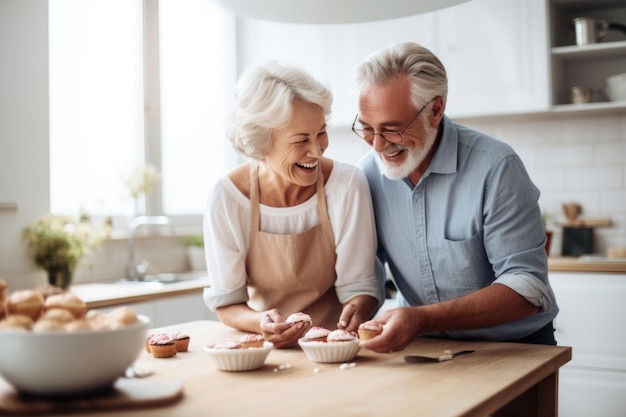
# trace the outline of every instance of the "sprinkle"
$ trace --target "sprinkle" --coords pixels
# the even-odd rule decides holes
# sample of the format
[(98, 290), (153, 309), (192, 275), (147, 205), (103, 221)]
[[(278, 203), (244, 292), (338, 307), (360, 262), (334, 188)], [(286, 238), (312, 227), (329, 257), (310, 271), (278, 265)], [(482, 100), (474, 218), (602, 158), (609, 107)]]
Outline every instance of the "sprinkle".
[(273, 369), (273, 372), (277, 372), (283, 370), (292, 368), (291, 364), (287, 363), (286, 364), (282, 364), (278, 366), (279, 367)]
[(356, 363), (352, 362), (354, 363), (344, 363), (339, 366), (339, 370), (346, 370), (352, 368), (354, 368), (356, 365)]

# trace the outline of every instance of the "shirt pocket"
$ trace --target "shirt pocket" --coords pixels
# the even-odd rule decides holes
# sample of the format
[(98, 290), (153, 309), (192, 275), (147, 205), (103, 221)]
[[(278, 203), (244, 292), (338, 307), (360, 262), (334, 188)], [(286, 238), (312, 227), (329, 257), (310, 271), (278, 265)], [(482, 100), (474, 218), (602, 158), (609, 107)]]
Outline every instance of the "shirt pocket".
[(436, 262), (433, 268), (440, 298), (444, 299), (456, 298), (473, 292), (490, 284), (495, 279), (493, 270), (484, 250), (483, 235), (482, 231), (465, 240), (454, 240), (442, 239), (441, 248), (435, 256)]

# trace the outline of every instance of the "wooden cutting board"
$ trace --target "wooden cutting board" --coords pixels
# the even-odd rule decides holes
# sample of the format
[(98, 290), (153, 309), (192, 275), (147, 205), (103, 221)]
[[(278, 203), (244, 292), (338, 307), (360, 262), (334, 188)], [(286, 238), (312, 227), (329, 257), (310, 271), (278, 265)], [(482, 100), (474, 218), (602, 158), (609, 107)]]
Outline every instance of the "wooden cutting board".
[(176, 402), (182, 398), (183, 394), (182, 383), (175, 380), (152, 376), (147, 378), (119, 378), (110, 390), (77, 398), (46, 398), (20, 395), (9, 385), (5, 381), (0, 379), (0, 414), (29, 415), (48, 413), (74, 413), (101, 410), (128, 409), (135, 409), (165, 406)]

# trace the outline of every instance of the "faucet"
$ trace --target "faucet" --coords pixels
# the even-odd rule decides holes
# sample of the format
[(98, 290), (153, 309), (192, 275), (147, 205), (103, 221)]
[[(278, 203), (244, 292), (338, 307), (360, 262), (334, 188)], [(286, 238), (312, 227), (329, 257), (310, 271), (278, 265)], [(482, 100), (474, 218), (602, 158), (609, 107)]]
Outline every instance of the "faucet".
[(148, 225), (167, 226), (173, 234), (174, 229), (169, 218), (165, 216), (137, 216), (129, 221), (129, 227), (128, 250), (129, 255), (127, 269), (127, 278), (132, 281), (137, 281), (143, 279), (144, 275), (148, 268), (149, 264), (148, 260), (144, 260), (138, 265), (135, 260), (135, 235), (137, 230), (142, 226)]

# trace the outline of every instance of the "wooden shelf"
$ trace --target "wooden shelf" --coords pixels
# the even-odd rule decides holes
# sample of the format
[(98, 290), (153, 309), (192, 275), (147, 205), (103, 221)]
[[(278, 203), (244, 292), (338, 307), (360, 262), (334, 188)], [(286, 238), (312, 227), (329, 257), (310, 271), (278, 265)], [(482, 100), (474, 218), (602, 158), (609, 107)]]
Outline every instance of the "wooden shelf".
[(613, 42), (609, 42), (586, 45), (573, 45), (553, 47), (552, 50), (552, 57), (568, 61), (616, 57), (622, 56), (626, 55), (626, 41), (617, 41)]

